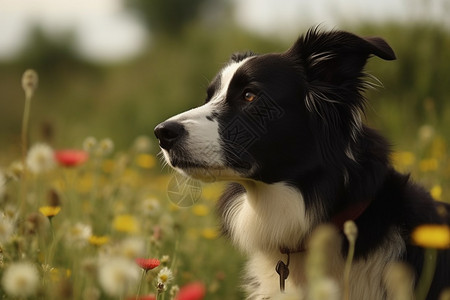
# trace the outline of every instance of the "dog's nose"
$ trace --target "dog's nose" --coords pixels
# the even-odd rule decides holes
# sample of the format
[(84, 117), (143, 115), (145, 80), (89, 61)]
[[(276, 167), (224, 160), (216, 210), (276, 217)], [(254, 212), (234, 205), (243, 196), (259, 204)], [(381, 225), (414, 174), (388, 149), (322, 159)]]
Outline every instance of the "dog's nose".
[(183, 125), (177, 122), (173, 121), (166, 121), (161, 123), (155, 127), (154, 132), (156, 136), (159, 140), (159, 144), (163, 149), (168, 150), (186, 133), (185, 129)]

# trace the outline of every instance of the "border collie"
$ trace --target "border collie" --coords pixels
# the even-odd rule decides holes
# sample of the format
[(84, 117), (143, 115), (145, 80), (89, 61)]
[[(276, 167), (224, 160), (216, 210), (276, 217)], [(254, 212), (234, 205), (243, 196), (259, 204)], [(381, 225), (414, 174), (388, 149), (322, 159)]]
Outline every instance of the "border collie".
[[(297, 40), (286, 52), (260, 55), (250, 52), (234, 54), (208, 87), (205, 104), (175, 116), (156, 126), (155, 133), (165, 158), (169, 165), (185, 175), (204, 181), (220, 180), (231, 181), (217, 204), (223, 231), (235, 245), (250, 256), (246, 271), (248, 299), (271, 299), (280, 293), (280, 280), (276, 270), (277, 262), (286, 260), (286, 253), (290, 253), (289, 276), (286, 281), (286, 290), (305, 286), (304, 258), (308, 251), (302, 248), (313, 230), (321, 224), (332, 223), (341, 229), (342, 249), (335, 250), (338, 255), (330, 259), (329, 265), (335, 268), (332, 275), (340, 284), (348, 245), (341, 228), (343, 221), (350, 219), (354, 221), (359, 231), (351, 273), (350, 299), (388, 299), (383, 274), (391, 261), (406, 261), (414, 267), (416, 281), (421, 273), (425, 257), (423, 249), (412, 244), (409, 233), (420, 224), (448, 224), (448, 216), (438, 212), (438, 205), (423, 188), (411, 182), (408, 175), (399, 174), (391, 165), (389, 146), (384, 138), (363, 123), (365, 100), (362, 92), (373, 85), (367, 79), (364, 67), (369, 57), (376, 56), (385, 60), (395, 60), (395, 54), (389, 45), (379, 37), (360, 37), (344, 31), (323, 31), (313, 28)], [(440, 251), (428, 299), (437, 299), (442, 289), (450, 285), (449, 251)]]

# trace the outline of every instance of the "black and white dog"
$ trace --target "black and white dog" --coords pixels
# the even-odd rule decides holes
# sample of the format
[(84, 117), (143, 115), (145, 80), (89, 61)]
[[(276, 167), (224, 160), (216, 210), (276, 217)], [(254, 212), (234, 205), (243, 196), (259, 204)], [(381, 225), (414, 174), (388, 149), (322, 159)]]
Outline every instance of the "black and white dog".
[[(362, 94), (365, 88), (371, 86), (363, 69), (368, 58), (373, 55), (386, 60), (395, 60), (395, 53), (383, 39), (376, 37), (362, 38), (350, 33), (341, 31), (323, 32), (313, 28), (284, 53), (257, 55), (251, 52), (235, 54), (209, 85), (205, 103), (201, 106), (175, 116), (156, 126), (155, 131), (166, 160), (173, 168), (191, 177), (205, 181), (225, 180), (230, 182), (218, 204), (224, 232), (241, 249), (249, 255), (247, 270), (249, 299), (269, 299), (280, 293), (280, 281), (275, 269), (277, 261), (286, 259), (285, 252), (290, 252), (290, 275), (286, 281), (286, 289), (304, 286), (304, 257), (308, 251), (299, 251), (314, 228), (323, 223), (333, 223), (339, 228), (346, 219), (353, 219), (359, 230), (351, 276), (350, 299), (387, 299), (383, 276), (386, 266), (393, 261), (406, 261), (414, 267), (417, 279), (421, 272), (424, 260), (423, 249), (411, 244), (410, 234), (417, 225), (432, 223), (443, 224), (448, 222), (447, 215), (438, 212), (438, 205), (425, 190), (411, 182), (408, 175), (403, 175), (394, 170), (389, 159), (390, 152), (387, 141), (374, 130), (363, 124), (365, 100)], [(437, 299), (441, 290), (450, 285), (450, 264), (448, 251), (440, 251), (428, 299)], [(346, 255), (342, 249), (336, 249), (337, 256), (329, 263), (336, 269), (332, 275), (341, 283), (343, 261)], [(348, 247), (342, 234), (343, 249)]]

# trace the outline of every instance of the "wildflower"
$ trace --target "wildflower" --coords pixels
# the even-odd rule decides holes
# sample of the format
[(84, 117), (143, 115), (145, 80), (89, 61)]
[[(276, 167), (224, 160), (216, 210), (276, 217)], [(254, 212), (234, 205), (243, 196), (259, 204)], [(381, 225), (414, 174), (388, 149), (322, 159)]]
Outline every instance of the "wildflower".
[(20, 161), (13, 161), (8, 168), (8, 175), (14, 180), (18, 180), (22, 175), (24, 171), (24, 166), (22, 162)]
[(170, 260), (170, 256), (168, 255), (163, 255), (160, 261), (161, 261), (162, 264), (168, 264), (168, 263)]
[(89, 157), (88, 153), (82, 150), (75, 150), (69, 149), (67, 150), (59, 150), (55, 152), (55, 158), (58, 163), (63, 166), (70, 167), (76, 166), (81, 164), (85, 162), (88, 158)]
[(99, 278), (99, 282), (104, 291), (109, 295), (113, 297), (116, 296), (120, 297), (130, 292), (130, 291), (136, 283), (138, 283), (140, 276), (140, 271), (138, 266), (132, 261), (122, 257), (111, 257), (100, 262), (99, 272), (98, 274)]
[(430, 159), (425, 159), (421, 160), (419, 164), (419, 168), (421, 172), (428, 172), (435, 171), (438, 169), (439, 165), (439, 163), (437, 159), (435, 158), (428, 158)]
[(157, 276), (157, 284), (158, 290), (163, 291), (164, 291), (167, 289), (167, 285), (173, 280), (173, 274), (171, 270), (167, 267), (164, 267), (164, 268), (160, 270)]
[(154, 198), (146, 198), (141, 202), (140, 206), (141, 210), (140, 210), (144, 215), (149, 216), (155, 216), (160, 210), (160, 204), (158, 200)]
[(416, 159), (414, 153), (405, 151), (401, 151), (392, 154), (392, 159), (395, 166), (399, 168), (403, 168), (408, 167), (414, 164)]
[(419, 130), (418, 135), (421, 142), (426, 143), (430, 141), (433, 137), (435, 133), (433, 126), (429, 125), (424, 125), (419, 128)]
[(427, 225), (421, 225), (415, 228), (411, 236), (412, 239), (415, 244), (422, 247), (440, 249), (446, 249), (450, 248), (450, 227), (446, 225), (429, 224)]
[(196, 206), (195, 204), (192, 208), (193, 213), (197, 216), (204, 216), (208, 215), (209, 211), (209, 209), (206, 205), (198, 204)]
[(83, 142), (83, 149), (88, 152), (93, 152), (93, 151), (97, 145), (97, 140), (93, 137), (87, 137)]
[(112, 172), (114, 169), (115, 165), (115, 161), (111, 159), (105, 159), (102, 164), (102, 170), (106, 173), (112, 173)]
[(329, 278), (322, 278), (316, 282), (311, 286), (310, 297), (311, 299), (322, 300), (336, 300), (341, 299), (341, 297), (338, 285), (335, 281)]
[(101, 236), (91, 235), (89, 238), (89, 243), (92, 245), (97, 246), (101, 246), (109, 242), (110, 238), (107, 236)]
[(178, 285), (173, 285), (170, 290), (169, 294), (171, 299), (175, 299), (175, 297), (178, 293), (180, 289)]
[(86, 245), (92, 235), (92, 230), (91, 226), (78, 222), (67, 231), (66, 236), (66, 240), (68, 244), (68, 245), (72, 246), (73, 245), (79, 247)]
[(133, 148), (134, 148), (136, 152), (140, 153), (149, 151), (151, 149), (152, 145), (152, 143), (149, 137), (144, 135), (140, 136), (138, 136), (135, 140), (133, 144)]
[(435, 185), (431, 188), (430, 192), (433, 198), (436, 200), (440, 201), (442, 197), (442, 187), (439, 185)]
[(351, 221), (346, 221), (344, 224), (343, 230), (348, 240), (352, 243), (354, 243), (356, 240), (358, 233), (358, 229), (353, 221), (349, 220)]
[(154, 156), (149, 154), (139, 154), (138, 156), (137, 154), (135, 161), (137, 165), (138, 166), (145, 169), (150, 169), (154, 167), (156, 163), (156, 160)]
[(22, 77), (22, 88), (24, 89), (26, 97), (28, 98), (32, 97), (32, 96), (38, 85), (38, 75), (35, 70), (29, 69), (24, 72), (24, 73)]
[(61, 208), (60, 206), (43, 206), (39, 208), (39, 210), (42, 214), (50, 219), (57, 215), (60, 212)]
[(114, 147), (114, 144), (112, 140), (108, 138), (101, 140), (99, 144), (99, 154), (103, 156), (109, 155), (113, 151)]
[(6, 294), (12, 297), (22, 297), (24, 298), (35, 294), (37, 290), (39, 283), (39, 275), (38, 271), (36, 267), (30, 263), (26, 262), (17, 262), (13, 263), (4, 271), (2, 279), (2, 285)]
[(143, 258), (136, 258), (135, 261), (140, 267), (146, 271), (153, 269), (159, 266), (160, 265), (160, 261), (158, 259), (154, 258), (147, 258), (149, 259)]
[(125, 257), (132, 259), (143, 256), (145, 251), (145, 243), (143, 239), (135, 237), (131, 237), (133, 238), (128, 238), (122, 241), (119, 246), (119, 253)]
[(0, 214), (0, 245), (5, 243), (8, 242), (14, 230), (14, 227), (12, 222), (2, 214)]
[(410, 266), (400, 262), (396, 262), (388, 265), (384, 274), (384, 279), (386, 286), (389, 299), (396, 299), (400, 300), (407, 299), (414, 299), (414, 293), (413, 289), (414, 285), (414, 274)]
[(43, 143), (39, 143), (32, 146), (27, 155), (26, 160), (26, 164), (31, 172), (37, 174), (49, 171), (55, 167), (54, 153), (51, 147)]
[(137, 233), (138, 231), (138, 225), (137, 221), (132, 215), (124, 214), (123, 215), (119, 215), (114, 218), (113, 223), (113, 228), (118, 231), (128, 233)]
[(35, 212), (31, 212), (27, 217), (25, 221), (25, 232), (28, 234), (36, 234), (45, 230), (45, 226), (48, 225), (48, 221), (47, 223), (45, 217), (42, 213)]
[(202, 236), (206, 239), (213, 240), (211, 239), (216, 239), (219, 235), (219, 233), (216, 228), (206, 228), (202, 230)]
[(176, 300), (200, 300), (204, 298), (206, 293), (206, 289), (204, 284), (201, 282), (194, 282), (181, 287), (177, 295)]

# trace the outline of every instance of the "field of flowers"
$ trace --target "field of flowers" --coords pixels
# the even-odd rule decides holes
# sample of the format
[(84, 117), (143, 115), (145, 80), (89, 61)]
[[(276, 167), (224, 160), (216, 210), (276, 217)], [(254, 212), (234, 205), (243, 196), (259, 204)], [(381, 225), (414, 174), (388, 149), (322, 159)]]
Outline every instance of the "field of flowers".
[(27, 147), (27, 129), (29, 105), (37, 84), (37, 74), (28, 70), (23, 77), (23, 86), (26, 92), (23, 135), (23, 156), (0, 170), (0, 299), (11, 299), (201, 299), (208, 293), (210, 299), (230, 299), (241, 298), (238, 289), (238, 271), (241, 267), (241, 257), (234, 252), (224, 239), (219, 238), (218, 225), (214, 215), (214, 202), (221, 188), (219, 183), (203, 187), (197, 184), (189, 185), (198, 189), (189, 199), (168, 194), (179, 187), (173, 184), (170, 192), (168, 187), (174, 176), (163, 172), (154, 153), (153, 141), (147, 136), (138, 136), (127, 152), (115, 152), (113, 140), (87, 137), (82, 145), (77, 145), (72, 149), (56, 149), (38, 141)]
[[(239, 290), (242, 258), (219, 233), (213, 206), (223, 186), (219, 182), (206, 185), (187, 181), (162, 169), (155, 154), (158, 150), (153, 139), (146, 136), (138, 136), (127, 151), (114, 151), (114, 141), (108, 138), (87, 137), (82, 145), (76, 145), (71, 149), (59, 149), (38, 141), (28, 144), (29, 109), (38, 81), (35, 71), (26, 71), (23, 80), (26, 100), (22, 128), (22, 155), (8, 165), (0, 167), (0, 298), (5, 299), (180, 299), (241, 299), (242, 295)], [(447, 142), (435, 127), (425, 124), (420, 127), (416, 141), (411, 150), (394, 152), (392, 159), (400, 170), (412, 173), (414, 178), (424, 183), (437, 201), (449, 201), (450, 165)], [(435, 234), (431, 235), (428, 227), (417, 233), (417, 243), (430, 248), (446, 248), (450, 245), (448, 228), (430, 228)], [(312, 251), (316, 264), (311, 269), (312, 278), (317, 275), (325, 260), (320, 251)], [(323, 292), (321, 299), (336, 299)], [(426, 292), (427, 279), (425, 275), (423, 286)], [(405, 285), (400, 284), (395, 287), (399, 290)], [(448, 293), (441, 299), (450, 299)]]

